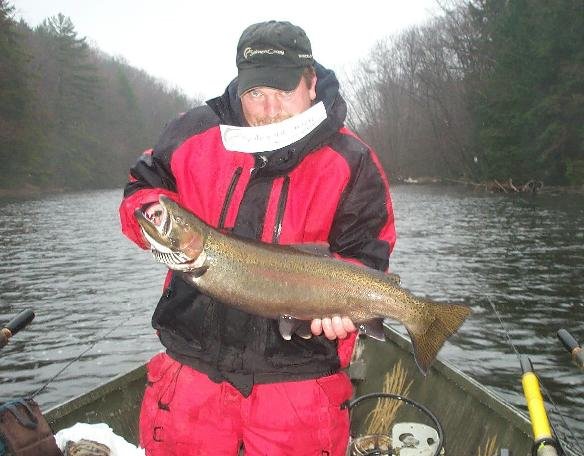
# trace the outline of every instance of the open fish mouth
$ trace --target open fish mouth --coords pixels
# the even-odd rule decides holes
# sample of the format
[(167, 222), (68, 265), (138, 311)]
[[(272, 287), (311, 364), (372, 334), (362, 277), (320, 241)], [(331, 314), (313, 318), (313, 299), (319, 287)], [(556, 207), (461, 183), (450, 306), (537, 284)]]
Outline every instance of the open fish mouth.
[(169, 240), (172, 228), (172, 219), (166, 207), (162, 203), (162, 210), (159, 215), (161, 223), (157, 224), (146, 218), (143, 214), (136, 214), (141, 225), (143, 234), (150, 245), (152, 254), (157, 261), (170, 266), (185, 266), (195, 261), (182, 252), (174, 249), (170, 247), (171, 243)]

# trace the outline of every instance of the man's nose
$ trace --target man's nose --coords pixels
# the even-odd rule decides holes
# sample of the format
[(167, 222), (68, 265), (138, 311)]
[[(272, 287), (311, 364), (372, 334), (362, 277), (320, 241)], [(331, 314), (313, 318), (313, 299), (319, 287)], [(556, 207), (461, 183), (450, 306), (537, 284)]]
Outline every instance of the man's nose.
[(265, 109), (265, 115), (271, 118), (275, 117), (281, 113), (282, 106), (281, 101), (277, 96), (272, 95), (267, 97), (266, 98), (264, 109)]

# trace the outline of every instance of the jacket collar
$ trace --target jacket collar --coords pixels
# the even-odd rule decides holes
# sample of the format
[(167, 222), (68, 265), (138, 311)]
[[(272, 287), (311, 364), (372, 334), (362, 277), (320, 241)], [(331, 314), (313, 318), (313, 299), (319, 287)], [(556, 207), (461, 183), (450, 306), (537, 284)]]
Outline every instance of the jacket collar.
[[(325, 68), (316, 62), (315, 67), (317, 78), (316, 92), (317, 96), (316, 101), (323, 101), (328, 117), (316, 129), (300, 140), (286, 147), (262, 155), (263, 166), (257, 173), (263, 175), (278, 175), (287, 173), (299, 163), (308, 153), (329, 143), (343, 125), (346, 117), (347, 109), (346, 104), (339, 91), (339, 83), (333, 71)], [(229, 125), (245, 126), (240, 100), (237, 94), (237, 77), (228, 86), (223, 95), (207, 101), (207, 103), (219, 117), (221, 123)]]

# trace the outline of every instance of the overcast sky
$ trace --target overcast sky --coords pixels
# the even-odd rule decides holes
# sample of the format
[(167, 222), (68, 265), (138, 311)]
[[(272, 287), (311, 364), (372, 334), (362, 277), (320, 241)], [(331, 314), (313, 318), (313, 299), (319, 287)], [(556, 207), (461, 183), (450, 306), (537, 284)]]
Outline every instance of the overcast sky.
[(112, 56), (123, 56), (128, 63), (168, 82), (171, 86), (180, 88), (190, 97), (209, 98), (220, 94), (231, 79), (236, 76), (235, 57), (236, 44), (243, 29), (253, 23), (271, 19), (291, 21), (305, 30), (311, 40), (315, 59), (341, 74), (365, 56), (378, 40), (396, 33), (411, 25), (423, 23), (437, 11), (435, 0), (374, 0), (340, 1), (299, 0), (286, 2), (255, 0), (240, 1), (132, 0), (12, 0), (16, 18), (22, 18), (33, 28), (46, 18), (61, 13), (71, 18), (79, 35), (87, 37), (89, 42)]

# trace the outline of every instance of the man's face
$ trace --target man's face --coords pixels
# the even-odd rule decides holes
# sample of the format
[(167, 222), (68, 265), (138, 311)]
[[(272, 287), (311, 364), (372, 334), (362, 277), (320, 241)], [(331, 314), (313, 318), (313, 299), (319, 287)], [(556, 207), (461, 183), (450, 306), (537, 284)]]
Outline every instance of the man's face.
[(256, 87), (249, 90), (241, 96), (241, 102), (245, 119), (250, 126), (258, 126), (276, 123), (301, 113), (311, 107), (313, 101), (316, 97), (316, 76), (313, 77), (309, 85), (302, 76), (299, 84), (293, 91), (284, 91), (267, 87)]

